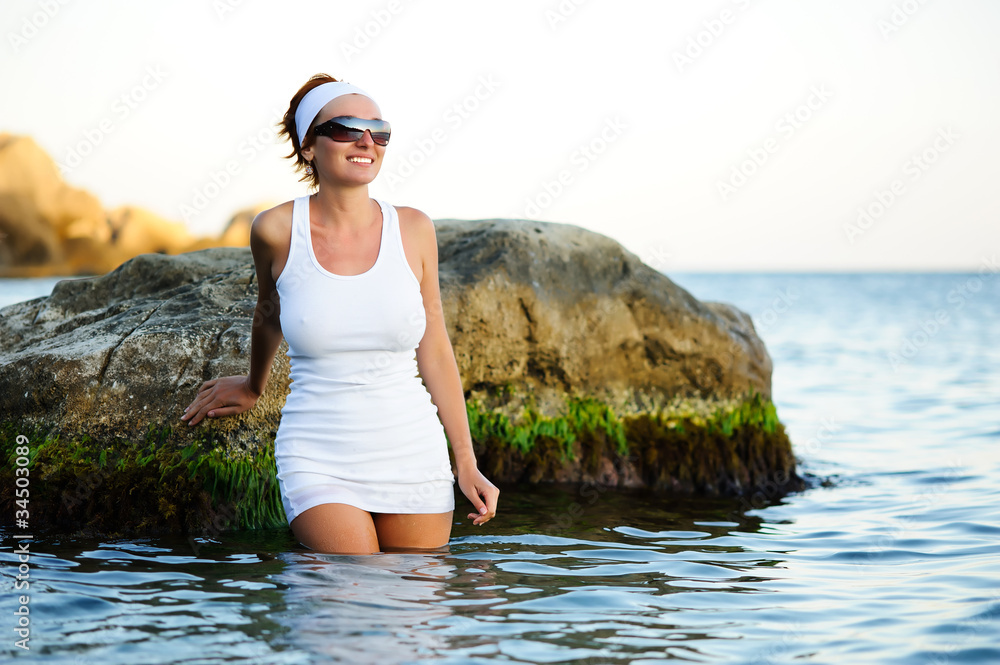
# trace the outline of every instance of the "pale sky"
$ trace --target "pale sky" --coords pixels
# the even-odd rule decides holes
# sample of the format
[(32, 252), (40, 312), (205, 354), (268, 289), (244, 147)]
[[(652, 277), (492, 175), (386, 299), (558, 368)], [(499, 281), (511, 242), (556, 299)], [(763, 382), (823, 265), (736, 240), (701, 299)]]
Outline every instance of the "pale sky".
[(517, 217), (575, 224), (612, 237), (668, 275), (672, 271), (738, 271), (975, 270), (1000, 252), (1000, 39), (1000, 3), (990, 0), (806, 0), (628, 1), (592, 0), (275, 2), (259, 0), (183, 0), (167, 3), (63, 0), (5, 0), (0, 6), (0, 131), (31, 135), (63, 166), (68, 182), (96, 193), (107, 209), (131, 203), (187, 225), (195, 234), (216, 234), (236, 210), (259, 203), (275, 204), (309, 192), (292, 173), (288, 143), (278, 142), (272, 127), (297, 89), (314, 73), (325, 72), (369, 91), (394, 129), (383, 167), (370, 189), (372, 197), (419, 208), (435, 219)]

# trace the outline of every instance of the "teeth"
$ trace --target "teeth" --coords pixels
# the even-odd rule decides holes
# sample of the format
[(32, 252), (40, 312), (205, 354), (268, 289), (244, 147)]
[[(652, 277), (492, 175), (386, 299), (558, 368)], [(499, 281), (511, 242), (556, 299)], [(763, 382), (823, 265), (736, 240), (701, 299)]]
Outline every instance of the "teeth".
[(349, 161), (357, 163), (372, 163), (373, 160), (371, 158), (357, 157), (348, 158)]

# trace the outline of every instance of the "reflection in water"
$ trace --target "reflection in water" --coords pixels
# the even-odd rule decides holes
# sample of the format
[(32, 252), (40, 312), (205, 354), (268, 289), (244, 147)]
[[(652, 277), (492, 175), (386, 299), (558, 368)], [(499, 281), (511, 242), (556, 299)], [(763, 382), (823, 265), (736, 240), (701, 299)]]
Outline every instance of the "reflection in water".
[(431, 629), (431, 623), (450, 616), (453, 610), (442, 601), (447, 600), (446, 582), (455, 576), (455, 566), (447, 561), (444, 554), (382, 554), (374, 556), (337, 555), (307, 552), (289, 552), (279, 556), (287, 567), (272, 580), (287, 587), (284, 593), (286, 610), (271, 619), (288, 629), (283, 638), (291, 646), (336, 662), (378, 663), (415, 661), (446, 648), (445, 633)]

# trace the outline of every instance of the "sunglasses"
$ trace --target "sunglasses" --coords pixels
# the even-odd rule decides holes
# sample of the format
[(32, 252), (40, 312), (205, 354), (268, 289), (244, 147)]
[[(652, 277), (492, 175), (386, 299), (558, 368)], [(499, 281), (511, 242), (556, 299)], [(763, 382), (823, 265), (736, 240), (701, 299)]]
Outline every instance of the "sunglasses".
[(313, 131), (318, 136), (326, 136), (337, 142), (354, 142), (362, 138), (365, 130), (369, 130), (374, 143), (381, 146), (388, 145), (391, 129), (389, 123), (383, 120), (372, 120), (348, 116), (340, 116), (331, 119), (315, 127)]

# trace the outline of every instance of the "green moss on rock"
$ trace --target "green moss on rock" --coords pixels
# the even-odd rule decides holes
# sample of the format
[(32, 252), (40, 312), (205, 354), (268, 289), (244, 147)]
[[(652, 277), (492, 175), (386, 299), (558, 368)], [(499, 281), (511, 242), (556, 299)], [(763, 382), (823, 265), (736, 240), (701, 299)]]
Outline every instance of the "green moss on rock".
[[(470, 426), (480, 470), (495, 483), (588, 482), (607, 486), (640, 487), (707, 495), (749, 495), (764, 488), (770, 499), (805, 486), (796, 473), (791, 444), (771, 402), (752, 392), (745, 400), (706, 403), (678, 400), (654, 412), (616, 413), (611, 406), (588, 396), (568, 396), (561, 414), (547, 417), (529, 403), (515, 412), (504, 408), (505, 395), (488, 408), (479, 398), (466, 401)], [(220, 433), (208, 426), (192, 442), (169, 427), (150, 426), (143, 440), (120, 438), (96, 440), (85, 434), (74, 437), (49, 436), (41, 430), (22, 432), (13, 422), (0, 423), (0, 450), (6, 463), (0, 473), (0, 510), (9, 525), (22, 498), (15, 493), (18, 446), (27, 447), (29, 523), (35, 528), (105, 536), (166, 533), (213, 535), (232, 529), (278, 528), (287, 525), (276, 478), (273, 437), (264, 437), (270, 443), (251, 453), (237, 452)]]
[(19, 433), (27, 438), (29, 466), (29, 522), (32, 526), (73, 533), (108, 535), (179, 533), (210, 535), (227, 530), (277, 527), (286, 525), (275, 475), (273, 444), (254, 456), (233, 457), (225, 453), (211, 430), (184, 446), (176, 444), (171, 427), (151, 428), (142, 441), (121, 438), (97, 441), (85, 434), (71, 438), (46, 436), (42, 431), (19, 432), (11, 422), (0, 425), (0, 449), (6, 462), (0, 474), (0, 502), (5, 516), (14, 516), (16, 463)]
[(771, 401), (752, 391), (742, 400), (710, 402), (679, 399), (653, 412), (616, 413), (606, 404), (589, 397), (568, 397), (562, 414), (547, 418), (530, 405), (522, 407), (519, 414), (511, 415), (500, 403), (488, 408), (478, 399), (467, 403), (471, 431), (480, 468), (492, 480), (504, 482), (586, 482), (625, 487), (645, 487), (711, 495), (741, 495), (766, 487), (772, 496), (802, 489), (805, 483), (797, 476), (791, 443)]

